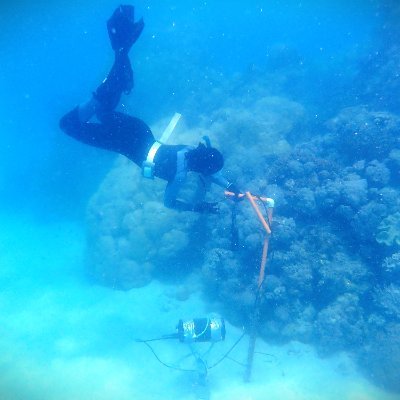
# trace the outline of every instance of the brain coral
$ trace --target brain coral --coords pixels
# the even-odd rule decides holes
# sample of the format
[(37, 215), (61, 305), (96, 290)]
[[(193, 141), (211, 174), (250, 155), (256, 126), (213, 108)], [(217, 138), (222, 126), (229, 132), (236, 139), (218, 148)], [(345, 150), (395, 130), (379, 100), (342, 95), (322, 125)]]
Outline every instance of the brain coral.
[(88, 238), (87, 242), (89, 271), (93, 279), (107, 285), (125, 289), (148, 284), (154, 274), (161, 273), (172, 275), (186, 268), (189, 270), (196, 255), (196, 245), (191, 242), (188, 232), (192, 232), (192, 240), (196, 235), (195, 223), (198, 216), (190, 213), (181, 213), (165, 208), (162, 203), (164, 183), (155, 181), (150, 182), (141, 178), (138, 168), (122, 156), (117, 162), (115, 167), (107, 176), (97, 192), (91, 199), (87, 212)]
[(304, 118), (305, 110), (300, 104), (281, 97), (266, 96), (245, 105), (241, 98), (230, 101), (232, 103), (215, 111), (212, 117), (212, 123), (209, 129), (212, 137), (217, 137), (223, 151), (228, 156), (234, 157), (235, 162), (228, 162), (230, 168), (235, 171), (237, 177), (247, 173), (252, 177), (255, 170), (262, 171), (265, 155), (283, 153), (290, 149), (289, 136), (293, 133)]

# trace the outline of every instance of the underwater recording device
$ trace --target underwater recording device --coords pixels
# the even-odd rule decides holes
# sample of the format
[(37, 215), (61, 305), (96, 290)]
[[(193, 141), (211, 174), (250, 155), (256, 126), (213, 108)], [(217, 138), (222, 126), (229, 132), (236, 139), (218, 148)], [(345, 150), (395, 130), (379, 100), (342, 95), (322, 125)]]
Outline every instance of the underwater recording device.
[(179, 320), (177, 327), (178, 333), (177, 333), (179, 341), (184, 343), (199, 342), (217, 342), (225, 340), (226, 331), (224, 319), (222, 318), (217, 318), (195, 318), (191, 320), (183, 321), (185, 320)]
[(145, 343), (155, 341), (173, 339), (177, 339), (182, 343), (186, 343), (188, 344), (196, 342), (205, 342), (214, 343), (225, 340), (226, 332), (225, 322), (223, 318), (219, 317), (207, 317), (203, 318), (195, 318), (187, 320), (180, 319), (176, 327), (177, 332), (172, 334), (167, 334), (157, 338), (147, 339), (143, 340), (139, 338), (135, 341)]
[(220, 342), (221, 340), (225, 340), (226, 330), (225, 326), (225, 322), (223, 318), (196, 318), (186, 321), (180, 319), (178, 325), (177, 324), (178, 333), (177, 333), (179, 341), (183, 343), (202, 342), (212, 342), (210, 343)]
[[(209, 399), (209, 390), (207, 382), (207, 375), (209, 370), (215, 367), (229, 357), (229, 355), (239, 343), (245, 335), (244, 330), (242, 334), (235, 342), (218, 360), (211, 364), (206, 360), (215, 343), (225, 341), (226, 331), (224, 318), (214, 317), (196, 318), (186, 320), (180, 319), (176, 327), (177, 332), (156, 338), (144, 340), (137, 339), (136, 341), (144, 344), (148, 347), (160, 364), (168, 368), (183, 372), (196, 373), (196, 380), (194, 386), (199, 400)], [(177, 339), (188, 346), (194, 361), (194, 367), (183, 367), (176, 363), (168, 363), (163, 361), (149, 342), (164, 340)], [(206, 351), (199, 351), (204, 346), (197, 346), (202, 343), (210, 343)]]

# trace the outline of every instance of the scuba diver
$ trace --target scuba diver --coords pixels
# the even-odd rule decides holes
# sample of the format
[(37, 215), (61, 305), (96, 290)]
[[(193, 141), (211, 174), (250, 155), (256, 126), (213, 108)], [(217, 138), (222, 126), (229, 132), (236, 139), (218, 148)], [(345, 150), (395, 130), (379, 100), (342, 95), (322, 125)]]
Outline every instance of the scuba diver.
[[(129, 57), (129, 51), (143, 31), (144, 23), (142, 18), (135, 22), (134, 15), (134, 7), (129, 5), (121, 5), (116, 9), (111, 17), (107, 22), (108, 33), (115, 56), (114, 63), (107, 77), (96, 90), (88, 102), (78, 106), (61, 118), (60, 127), (68, 135), (86, 144), (119, 153), (125, 156), (143, 169), (143, 175), (150, 178), (157, 177), (167, 181), (164, 199), (164, 206), (181, 211), (192, 211), (202, 213), (219, 213), (218, 204), (203, 201), (209, 184), (214, 183), (234, 193), (239, 193), (235, 185), (231, 183), (218, 172), (223, 168), (224, 160), (222, 154), (210, 145), (210, 141), (205, 136), (206, 144), (200, 143), (197, 147), (182, 145), (167, 145), (156, 141), (149, 127), (142, 120), (120, 112), (115, 111), (122, 93), (129, 94), (134, 86), (132, 69)], [(190, 204), (178, 199), (179, 192), (185, 181), (189, 171), (198, 173), (203, 190), (197, 190), (198, 197), (194, 203)], [(99, 122), (89, 122), (95, 116)]]

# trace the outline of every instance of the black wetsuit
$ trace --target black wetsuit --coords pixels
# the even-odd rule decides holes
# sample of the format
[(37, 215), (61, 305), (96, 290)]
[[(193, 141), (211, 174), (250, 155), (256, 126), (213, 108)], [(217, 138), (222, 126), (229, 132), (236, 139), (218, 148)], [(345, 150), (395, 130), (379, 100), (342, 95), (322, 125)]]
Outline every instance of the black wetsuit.
[[(140, 119), (118, 112), (109, 110), (95, 113), (100, 122), (84, 122), (80, 120), (79, 109), (77, 106), (60, 119), (60, 126), (63, 131), (70, 136), (86, 144), (119, 153), (125, 156), (131, 160), (141, 168), (155, 139), (148, 125)], [(156, 154), (154, 160), (155, 164), (154, 175), (162, 179), (169, 181), (173, 180), (177, 171), (177, 152), (187, 147), (183, 145), (161, 145)]]
[[(60, 119), (60, 127), (68, 135), (86, 144), (121, 154), (127, 157), (141, 168), (152, 146), (156, 141), (149, 127), (140, 119), (115, 111), (122, 93), (129, 93), (133, 87), (133, 74), (128, 54), (131, 47), (140, 35), (144, 25), (143, 20), (134, 21), (134, 7), (121, 5), (115, 11), (111, 18), (107, 21), (107, 25), (112, 47), (115, 53), (115, 60), (110, 72), (94, 93), (92, 99), (84, 105), (75, 108)], [(154, 157), (154, 176), (168, 181), (164, 196), (164, 204), (168, 207), (184, 211), (208, 212), (212, 213), (218, 211), (214, 203), (207, 203), (203, 201), (206, 185), (201, 182), (202, 194), (202, 198), (192, 204), (177, 199), (180, 190), (185, 182), (189, 170), (188, 153), (195, 148), (190, 146), (180, 145), (160, 145)], [(205, 167), (208, 177), (203, 177), (201, 168), (191, 166), (191, 171), (196, 171), (202, 178), (200, 182), (210, 181), (224, 187), (228, 184), (225, 178), (216, 174), (211, 175), (210, 168), (214, 164), (207, 161)], [(90, 122), (95, 114), (98, 122)], [(222, 168), (223, 160), (221, 155), (221, 165), (215, 172)]]

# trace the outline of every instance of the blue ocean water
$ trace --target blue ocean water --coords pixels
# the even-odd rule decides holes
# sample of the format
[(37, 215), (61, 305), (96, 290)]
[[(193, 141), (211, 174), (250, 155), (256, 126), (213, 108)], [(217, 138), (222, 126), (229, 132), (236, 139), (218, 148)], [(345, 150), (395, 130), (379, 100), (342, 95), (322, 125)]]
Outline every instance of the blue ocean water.
[[(398, 382), (399, 282), (399, 186), (400, 148), (398, 137), (400, 107), (395, 93), (399, 86), (399, 8), (395, 1), (293, 1), (140, 1), (135, 3), (136, 15), (144, 18), (146, 28), (131, 53), (135, 74), (135, 89), (126, 101), (125, 109), (156, 127), (177, 110), (184, 114), (191, 136), (211, 132), (227, 155), (229, 172), (241, 185), (276, 197), (277, 232), (264, 306), (265, 324), (260, 333), (259, 352), (274, 356), (256, 358), (252, 384), (243, 384), (243, 366), (225, 360), (222, 368), (210, 371), (209, 386), (212, 399), (276, 398), (301, 399), (400, 399)], [(135, 337), (150, 338), (173, 331), (179, 318), (226, 311), (228, 342), (213, 356), (217, 359), (241, 336), (241, 325), (246, 323), (246, 288), (252, 285), (244, 259), (259, 261), (258, 241), (246, 227), (240, 233), (244, 253), (223, 274), (228, 284), (233, 273), (240, 289), (208, 284), (213, 294), (201, 289), (200, 271), (207, 275), (206, 261), (193, 261), (193, 276), (186, 282), (163, 280), (156, 272), (150, 285), (120, 292), (110, 278), (102, 287), (87, 273), (96, 230), (107, 229), (93, 224), (92, 215), (118, 205), (110, 191), (110, 171), (115, 171), (116, 155), (83, 145), (62, 134), (58, 125), (61, 115), (87, 99), (106, 75), (113, 60), (104, 23), (118, 4), (112, 1), (21, 1), (0, 4), (0, 122), (0, 286), (0, 399), (183, 399), (196, 398), (193, 374), (165, 369), (145, 346), (134, 342)], [(138, 230), (130, 243), (138, 254), (140, 248), (150, 249), (146, 260), (129, 255), (137, 263), (161, 263), (175, 252), (178, 258), (193, 254), (177, 245), (176, 241), (193, 243), (197, 237), (181, 213), (178, 229), (183, 235), (159, 240), (170, 221), (151, 198), (148, 210), (159, 213), (159, 221), (145, 211), (137, 218), (145, 227), (150, 220), (154, 231)], [(210, 220), (203, 229), (214, 234), (215, 244), (208, 233), (206, 246), (192, 251), (208, 260), (216, 249), (225, 257), (224, 232), (230, 230), (230, 213), (220, 220)], [(185, 369), (187, 349), (178, 348), (175, 342), (163, 342), (155, 349), (166, 361), (179, 359)], [(233, 358), (245, 360), (247, 348), (242, 340)], [(143, 202), (140, 183), (134, 189), (135, 200)], [(390, 350), (391, 360), (386, 350), (377, 355), (379, 345)], [(178, 261), (166, 267), (182, 269)], [(108, 252), (106, 245), (99, 251), (101, 256)]]
[[(1, 110), (5, 128), (2, 137), (2, 174), (7, 188), (2, 198), (10, 194), (7, 202), (23, 206), (28, 190), (33, 201), (41, 203), (59, 191), (60, 196), (47, 204), (50, 208), (66, 199), (62, 192), (76, 193), (75, 201), (80, 202), (82, 196), (88, 196), (110, 165), (110, 156), (92, 151), (63, 138), (58, 129), (59, 117), (69, 105), (83, 101), (107, 72), (112, 59), (104, 23), (116, 3), (106, 2), (95, 6), (90, 2), (38, 2), (33, 5), (28, 2), (19, 1), (12, 5), (2, 5), (2, 32), (1, 39), (2, 65), (1, 88), (2, 94)], [(157, 120), (168, 105), (168, 110), (182, 108), (186, 94), (197, 82), (190, 82), (214, 68), (224, 76), (242, 72), (254, 65), (262, 67), (267, 63), (269, 53), (274, 46), (284, 46), (300, 55), (304, 62), (319, 65), (332, 76), (343, 73), (342, 62), (358, 51), (374, 51), (373, 29), (380, 24), (375, 2), (328, 2), (322, 7), (319, 2), (251, 2), (245, 5), (238, 2), (213, 4), (206, 2), (159, 3), (150, 1), (137, 4), (137, 14), (145, 16), (146, 30), (135, 51), (142, 56), (136, 70), (137, 99), (135, 104), (139, 113), (151, 121)], [(198, 69), (193, 77), (173, 71), (192, 67), (194, 63)], [(67, 200), (59, 210), (63, 214), (71, 201)]]

